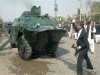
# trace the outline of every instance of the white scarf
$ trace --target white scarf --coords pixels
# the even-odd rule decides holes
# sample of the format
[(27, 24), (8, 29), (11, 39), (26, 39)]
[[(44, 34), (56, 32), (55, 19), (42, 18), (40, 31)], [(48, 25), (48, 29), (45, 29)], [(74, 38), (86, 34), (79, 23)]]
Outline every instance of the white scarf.
[(88, 40), (90, 41), (91, 39), (91, 24), (89, 28)]

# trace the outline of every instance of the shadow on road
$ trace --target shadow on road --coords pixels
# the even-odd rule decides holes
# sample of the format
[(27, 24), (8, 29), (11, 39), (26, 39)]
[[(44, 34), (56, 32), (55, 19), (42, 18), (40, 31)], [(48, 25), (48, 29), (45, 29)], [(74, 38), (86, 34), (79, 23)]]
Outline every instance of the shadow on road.
[(76, 72), (76, 64), (73, 63), (69, 61), (62, 58), (57, 59), (63, 62), (67, 65), (68, 65), (68, 68)]
[[(76, 65), (73, 61), (73, 60), (70, 59), (66, 60), (60, 56), (71, 53), (69, 51), (69, 50), (61, 48), (59, 48), (58, 51), (57, 56), (58, 58), (57, 59), (63, 62), (64, 62), (64, 64), (68, 65), (68, 68), (76, 72)], [(69, 58), (70, 58), (70, 57), (69, 56)], [(70, 62), (70, 60), (71, 60), (71, 61)]]
[[(58, 47), (58, 49), (56, 53), (56, 59), (61, 61), (65, 63), (67, 66), (68, 64), (68, 68), (76, 72), (76, 63), (75, 65), (73, 61), (72, 63), (73, 59), (72, 61), (66, 60), (60, 57), (62, 57), (62, 56), (70, 53), (69, 50), (68, 50), (64, 48)], [(46, 58), (52, 59), (49, 57), (48, 56), (45, 52), (46, 51), (41, 51), (43, 52), (37, 52), (35, 56), (39, 56), (36, 58), (48, 59)]]
[(58, 47), (58, 49), (56, 53), (57, 58), (58, 57), (61, 57), (62, 56), (70, 53), (69, 50), (66, 49), (61, 47)]
[[(36, 58), (34, 59), (39, 58), (45, 59), (46, 58), (51, 58), (47, 56), (49, 56), (49, 54), (47, 54), (45, 50), (38, 50), (34, 52), (32, 58), (32, 59)], [(57, 52), (55, 52), (56, 57), (54, 58), (60, 57), (69, 53), (69, 51), (63, 48), (59, 47), (58, 48)]]

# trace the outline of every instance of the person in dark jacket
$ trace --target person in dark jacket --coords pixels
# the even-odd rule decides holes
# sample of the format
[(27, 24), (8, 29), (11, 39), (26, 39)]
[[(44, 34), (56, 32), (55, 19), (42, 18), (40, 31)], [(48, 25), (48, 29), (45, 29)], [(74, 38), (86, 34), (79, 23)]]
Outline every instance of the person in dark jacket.
[(83, 26), (82, 22), (78, 22), (77, 28), (78, 30), (77, 45), (76, 49), (79, 53), (77, 60), (77, 75), (83, 75), (83, 72), (82, 63), (85, 58), (87, 65), (87, 69), (89, 69), (93, 70), (93, 67), (90, 60), (88, 56), (89, 44), (87, 37), (87, 34), (84, 28), (81, 27)]

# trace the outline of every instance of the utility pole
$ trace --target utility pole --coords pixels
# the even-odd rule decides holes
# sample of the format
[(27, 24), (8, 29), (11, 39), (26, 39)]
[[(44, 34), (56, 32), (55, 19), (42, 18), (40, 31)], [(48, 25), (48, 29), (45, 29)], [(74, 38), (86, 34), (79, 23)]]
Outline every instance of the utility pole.
[(81, 18), (82, 8), (82, 0), (78, 0), (80, 1), (80, 20), (81, 22)]
[(56, 1), (56, 0), (55, 1), (55, 5), (54, 3), (55, 8), (54, 6), (55, 14), (55, 19), (57, 17), (58, 7)]

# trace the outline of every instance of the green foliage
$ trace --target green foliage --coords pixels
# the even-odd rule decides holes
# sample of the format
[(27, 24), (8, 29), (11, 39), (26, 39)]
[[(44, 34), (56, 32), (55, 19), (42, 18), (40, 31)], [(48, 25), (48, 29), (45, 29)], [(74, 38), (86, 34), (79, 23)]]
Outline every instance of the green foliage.
[(90, 17), (91, 17), (93, 21), (99, 22), (100, 20), (100, 14), (94, 14), (96, 15), (88, 16), (86, 18), (87, 22), (88, 21)]
[(77, 15), (76, 20), (77, 21), (81, 20), (80, 19), (80, 15)]
[(67, 21), (70, 22), (72, 21), (72, 18), (68, 15)]
[(100, 2), (93, 2), (92, 7), (91, 5), (91, 9), (93, 10), (93, 13), (99, 13), (100, 11)]
[(54, 21), (58, 22), (56, 23), (61, 23), (65, 21), (65, 18), (61, 17), (63, 16), (59, 16), (55, 18), (54, 17)]
[(0, 20), (0, 24), (3, 24), (3, 20), (1, 18)]
[(91, 16), (87, 16), (86, 19), (86, 21), (88, 21), (90, 17)]
[(92, 16), (92, 19), (95, 21), (100, 21), (100, 14), (96, 14)]

